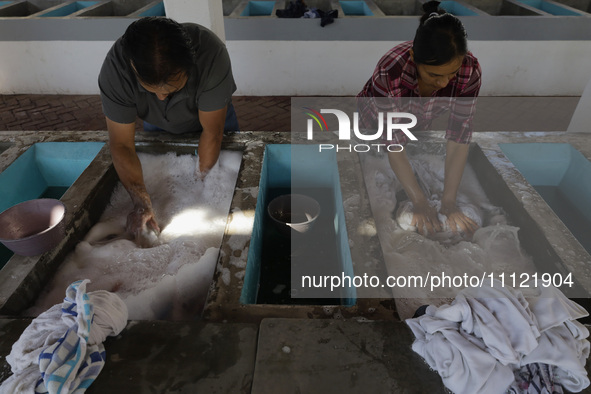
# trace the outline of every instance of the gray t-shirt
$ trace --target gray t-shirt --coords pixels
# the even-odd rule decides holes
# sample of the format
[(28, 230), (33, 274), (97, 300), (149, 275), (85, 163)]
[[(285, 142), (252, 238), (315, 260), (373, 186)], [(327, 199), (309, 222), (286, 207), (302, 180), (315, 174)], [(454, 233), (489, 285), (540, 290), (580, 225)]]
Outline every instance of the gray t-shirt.
[(187, 29), (197, 53), (195, 66), (185, 86), (164, 100), (159, 100), (156, 95), (145, 90), (139, 83), (128, 61), (124, 58), (121, 39), (117, 40), (108, 53), (102, 66), (98, 80), (104, 114), (112, 121), (126, 124), (135, 122), (136, 116), (171, 133), (197, 132), (202, 130), (198, 115), (198, 110), (207, 111), (219, 110), (228, 105), (236, 88), (232, 73), (230, 59), (225, 45), (214, 33), (202, 26), (191, 23), (183, 23), (183, 27)]

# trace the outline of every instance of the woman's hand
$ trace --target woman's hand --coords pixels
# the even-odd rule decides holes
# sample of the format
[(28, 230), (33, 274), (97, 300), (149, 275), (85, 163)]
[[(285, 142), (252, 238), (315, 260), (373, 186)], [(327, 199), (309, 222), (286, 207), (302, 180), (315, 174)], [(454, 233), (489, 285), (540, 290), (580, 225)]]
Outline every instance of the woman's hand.
[(418, 233), (424, 235), (433, 234), (442, 230), (442, 226), (439, 220), (437, 210), (433, 207), (427, 203), (423, 204), (413, 205), (413, 218), (411, 222), (411, 226), (416, 226)]
[(471, 236), (479, 227), (477, 223), (467, 216), (457, 208), (456, 204), (442, 204), (440, 211), (441, 214), (447, 216), (447, 224), (454, 234), (461, 232), (467, 235)]

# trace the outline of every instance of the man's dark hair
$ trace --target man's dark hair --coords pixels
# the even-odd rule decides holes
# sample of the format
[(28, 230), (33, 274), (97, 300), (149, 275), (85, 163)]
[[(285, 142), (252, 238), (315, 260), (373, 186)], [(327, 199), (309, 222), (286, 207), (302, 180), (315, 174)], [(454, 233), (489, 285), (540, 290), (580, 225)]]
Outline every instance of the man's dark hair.
[(467, 35), (464, 26), (458, 18), (439, 8), (439, 1), (429, 1), (423, 5), (424, 14), (421, 18), (419, 27), (417, 29), (413, 44), (413, 55), (415, 63), (438, 66), (452, 61), (455, 57), (467, 55)]
[(160, 17), (147, 17), (138, 20), (129, 25), (122, 39), (123, 53), (127, 60), (132, 64), (139, 79), (143, 82), (150, 85), (161, 85), (182, 74), (189, 76), (194, 65), (194, 58), (195, 54), (191, 39), (183, 27), (178, 23), (168, 18)]

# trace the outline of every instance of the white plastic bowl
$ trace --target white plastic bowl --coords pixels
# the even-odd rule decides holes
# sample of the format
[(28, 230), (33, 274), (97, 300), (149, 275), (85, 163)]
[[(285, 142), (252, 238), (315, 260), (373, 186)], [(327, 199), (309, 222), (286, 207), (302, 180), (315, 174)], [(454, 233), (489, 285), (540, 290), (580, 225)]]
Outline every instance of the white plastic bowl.
[(308, 196), (300, 194), (287, 194), (276, 197), (268, 204), (267, 209), (269, 215), (279, 231), (285, 235), (291, 235), (293, 232), (303, 234), (309, 231), (313, 226), (321, 211), (319, 203), (314, 199)]

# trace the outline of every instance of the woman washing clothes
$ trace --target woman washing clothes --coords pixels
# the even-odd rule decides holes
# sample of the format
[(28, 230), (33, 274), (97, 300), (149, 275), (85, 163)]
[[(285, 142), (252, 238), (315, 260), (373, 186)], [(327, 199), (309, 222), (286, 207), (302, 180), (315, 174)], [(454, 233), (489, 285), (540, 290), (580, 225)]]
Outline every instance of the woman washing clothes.
[[(395, 46), (380, 59), (371, 77), (358, 95), (361, 123), (370, 129), (377, 116), (375, 109), (374, 98), (388, 98), (389, 110), (409, 112), (418, 118), (418, 129), (427, 130), (434, 118), (449, 110), (450, 115), (445, 136), (447, 141), (444, 176), (444, 186), (439, 213), (447, 217), (447, 224), (454, 233), (461, 232), (470, 236), (478, 227), (477, 223), (460, 211), (456, 203), (457, 193), (467, 159), (476, 100), (481, 86), (481, 70), (477, 59), (467, 49), (467, 36), (464, 27), (459, 19), (439, 8), (439, 1), (429, 1), (423, 5), (424, 14), (421, 18), (414, 40)], [(442, 231), (443, 227), (436, 208), (432, 206), (417, 180), (405, 151), (388, 153), (388, 159), (395, 174), (413, 205), (413, 215), (411, 226), (416, 226), (420, 234), (427, 235)], [(386, 142), (404, 145), (408, 142), (408, 137), (399, 130), (392, 134), (392, 140)]]

